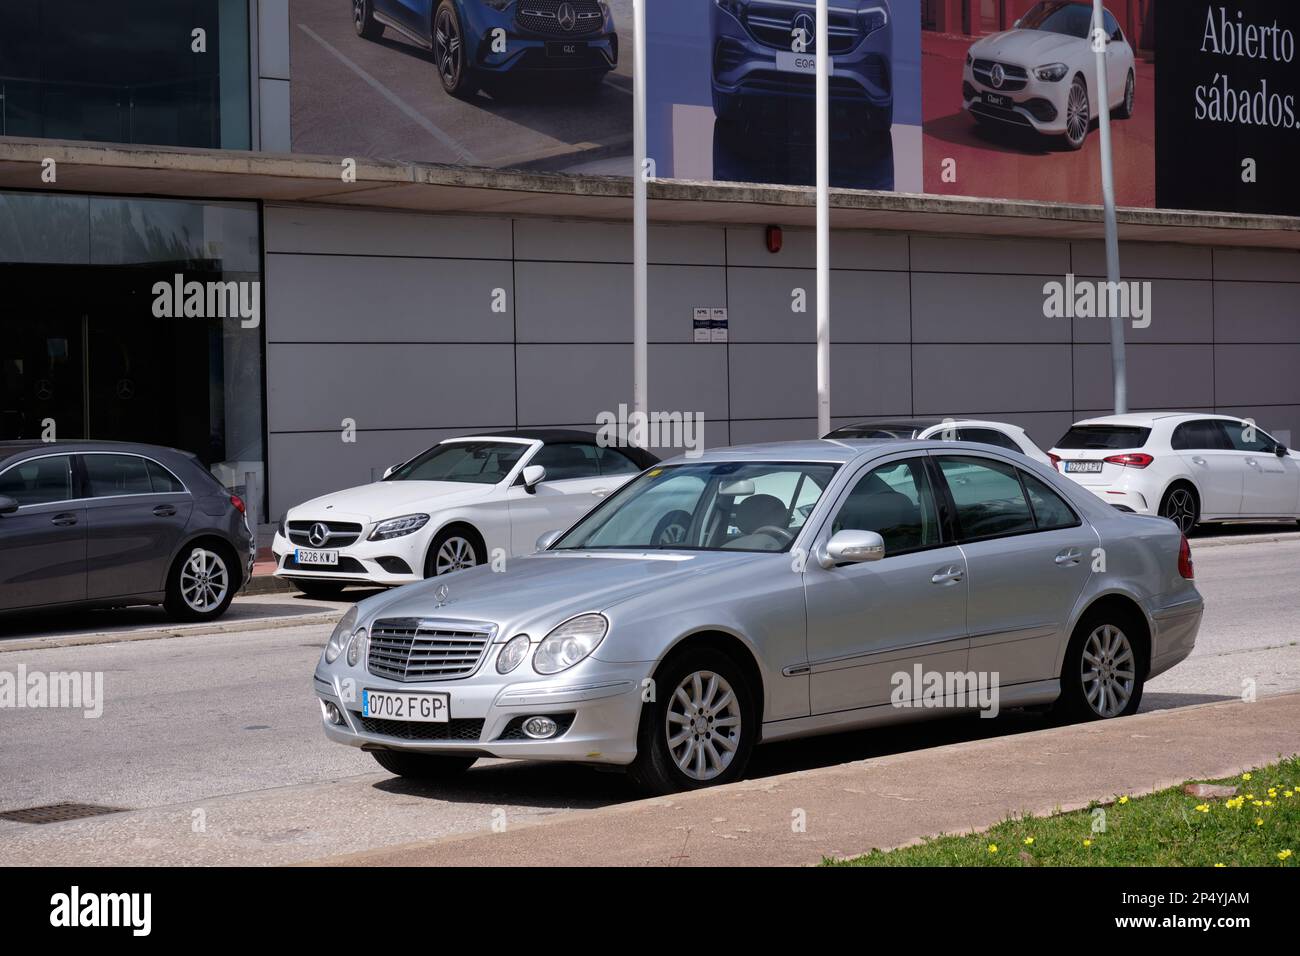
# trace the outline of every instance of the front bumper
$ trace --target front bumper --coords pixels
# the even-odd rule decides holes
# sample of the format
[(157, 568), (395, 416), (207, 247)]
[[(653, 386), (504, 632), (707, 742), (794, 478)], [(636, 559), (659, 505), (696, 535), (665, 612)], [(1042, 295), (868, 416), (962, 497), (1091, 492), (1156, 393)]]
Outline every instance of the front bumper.
[[(618, 39), (612, 16), (606, 8), (599, 31), (589, 33), (578, 31), (576, 36), (558, 29), (545, 33), (523, 29), (517, 21), (517, 10), (525, 0), (521, 1), (499, 12), (481, 3), (464, 3), (463, 15), (467, 49), (478, 72), (493, 75), (518, 74), (604, 73), (616, 68), (618, 60)], [(493, 43), (494, 31), (504, 32), (504, 43)]]
[(423, 580), (424, 561), (432, 532), (427, 528), (406, 536), (382, 541), (369, 541), (363, 536), (371, 530), (368, 523), (354, 544), (332, 549), (339, 552), (339, 564), (335, 566), (313, 565), (298, 566), (295, 557), (297, 546), (277, 531), (272, 541), (272, 551), (276, 564), (275, 577), (294, 579), (312, 579), (330, 582), (371, 584), (388, 587), (394, 587)]
[[(1069, 73), (1060, 81), (1050, 82), (1037, 79), (1031, 69), (1024, 69), (1025, 77), (1009, 77), (1000, 89), (985, 79), (987, 72), (977, 72), (973, 63), (967, 63), (963, 69), (962, 102), (965, 111), (979, 117), (1049, 135), (1064, 135), (1066, 131), (1066, 101), (1070, 87)], [(985, 96), (1005, 98), (1007, 105), (989, 103)]]
[[(642, 683), (653, 667), (653, 663), (607, 664), (590, 658), (568, 671), (545, 679), (531, 671), (531, 658), (507, 676), (495, 671), (495, 658), (503, 644), (491, 644), (474, 676), (457, 680), (422, 682), (396, 682), (369, 674), (363, 665), (348, 669), (344, 656), (330, 666), (321, 659), (313, 679), (313, 688), (320, 701), (333, 703), (343, 715), (343, 725), (331, 723), (322, 712), (322, 724), (328, 740), (368, 750), (392, 750), (436, 754), (454, 754), (616, 765), (626, 765), (635, 759), (637, 732), (642, 706)], [(450, 694), (448, 724), (413, 724), (401, 721), (382, 721), (362, 717), (362, 690), (383, 690), (406, 693), (435, 691)], [(551, 739), (537, 740), (507, 735), (518, 718), (551, 715), (563, 730)]]
[(1080, 485), (1086, 490), (1092, 493), (1105, 503), (1126, 512), (1153, 516), (1157, 515), (1158, 503), (1149, 496), (1138, 490), (1121, 485)]

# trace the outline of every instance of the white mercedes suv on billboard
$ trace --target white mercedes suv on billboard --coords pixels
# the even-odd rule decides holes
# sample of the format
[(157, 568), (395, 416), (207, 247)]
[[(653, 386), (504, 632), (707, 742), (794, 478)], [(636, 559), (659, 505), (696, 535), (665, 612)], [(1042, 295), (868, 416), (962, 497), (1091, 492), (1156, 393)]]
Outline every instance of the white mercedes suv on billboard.
[(1222, 415), (1172, 413), (1168, 414), (1132, 414), (1084, 420), (1073, 425), (1049, 453), (1057, 470), (1120, 510), (1169, 518), (1186, 534), (1199, 522), (1300, 520), (1300, 455), (1249, 421)]
[[(1056, 137), (1071, 150), (1081, 148), (1099, 109), (1100, 96), (1096, 87), (1096, 58), (1090, 38), (1093, 12), (1092, 4), (1083, 0), (1042, 0), (1017, 21), (1013, 29), (981, 38), (970, 47), (965, 60), (962, 89), (963, 108), (980, 124), (1018, 128)], [(1133, 115), (1136, 89), (1134, 51), (1112, 13), (1104, 11), (1108, 88), (1106, 95), (1114, 117), (1124, 119)]]

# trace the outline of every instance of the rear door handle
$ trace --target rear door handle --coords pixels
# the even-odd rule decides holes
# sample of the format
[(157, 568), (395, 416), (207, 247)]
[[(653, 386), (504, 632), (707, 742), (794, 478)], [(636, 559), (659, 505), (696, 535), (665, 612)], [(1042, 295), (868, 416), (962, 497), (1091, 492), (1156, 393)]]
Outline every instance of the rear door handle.
[(1080, 561), (1083, 553), (1077, 548), (1069, 548), (1058, 553), (1054, 559), (1055, 563), (1059, 566), (1077, 565)]
[(964, 575), (964, 571), (960, 568), (955, 566), (951, 566), (935, 572), (932, 576), (931, 581), (935, 584), (945, 585), (957, 583), (961, 581)]
[(159, 505), (153, 509), (153, 515), (160, 517), (169, 517), (175, 515), (177, 509), (171, 505)]
[(1192, 456), (1191, 461), (1195, 464), (1204, 466), (1206, 464), (1206, 460), (1199, 456)]
[(1257, 467), (1259, 466), (1255, 458), (1246, 458), (1245, 462), (1248, 466)]
[(76, 525), (78, 521), (76, 513), (61, 513), (53, 516), (51, 520), (53, 525), (63, 527)]

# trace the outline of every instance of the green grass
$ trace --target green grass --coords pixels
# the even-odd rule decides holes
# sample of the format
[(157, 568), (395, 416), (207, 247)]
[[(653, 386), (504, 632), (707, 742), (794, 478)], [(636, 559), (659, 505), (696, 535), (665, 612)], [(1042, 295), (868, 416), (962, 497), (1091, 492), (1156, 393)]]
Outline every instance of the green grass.
[[(1210, 782), (1236, 785), (1241, 804), (1222, 799), (1203, 799), (1184, 794), (1182, 786), (1131, 799), (1121, 795), (1105, 804), (1092, 804), (1085, 810), (1044, 817), (1011, 818), (980, 834), (936, 837), (918, 845), (890, 851), (877, 850), (850, 860), (824, 860), (823, 865), (846, 866), (1268, 866), (1300, 866), (1300, 757), (1295, 757), (1251, 771), (1249, 779), (1235, 778)], [(1105, 830), (1094, 831), (1098, 808), (1104, 815)], [(1293, 854), (1279, 858), (1288, 849)]]

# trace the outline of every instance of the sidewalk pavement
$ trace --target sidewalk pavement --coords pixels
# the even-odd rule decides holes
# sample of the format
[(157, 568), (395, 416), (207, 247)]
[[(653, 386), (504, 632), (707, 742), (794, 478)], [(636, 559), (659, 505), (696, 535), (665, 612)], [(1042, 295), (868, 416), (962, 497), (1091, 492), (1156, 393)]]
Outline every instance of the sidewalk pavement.
[[(322, 859), (316, 865), (408, 866), (801, 865), (919, 842), (922, 837), (984, 829), (1012, 815), (1077, 809), (1124, 794), (1136, 795), (1191, 781), (1225, 777), (1300, 752), (1300, 693), (1249, 702), (1214, 703), (904, 753), (554, 817), (509, 828)], [(805, 833), (794, 826), (805, 819)]]

